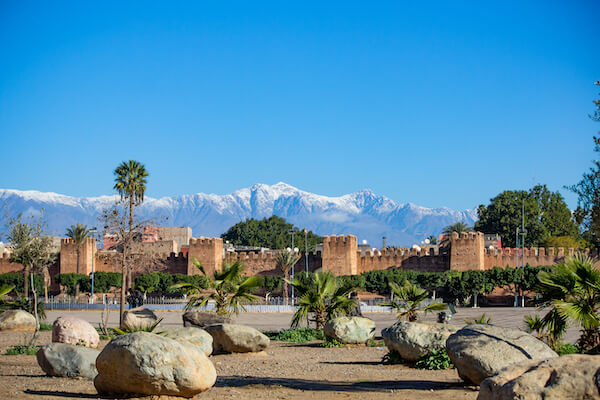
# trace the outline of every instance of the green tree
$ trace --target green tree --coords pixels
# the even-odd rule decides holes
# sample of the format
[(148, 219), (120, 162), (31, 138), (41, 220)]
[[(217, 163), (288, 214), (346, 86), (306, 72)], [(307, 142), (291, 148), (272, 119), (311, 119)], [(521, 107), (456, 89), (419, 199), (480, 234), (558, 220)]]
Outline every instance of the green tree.
[(387, 306), (396, 311), (399, 319), (405, 318), (411, 322), (416, 321), (420, 312), (425, 313), (435, 311), (446, 310), (446, 305), (442, 303), (437, 303), (433, 302), (423, 307), (420, 305), (427, 299), (428, 295), (427, 291), (407, 281), (404, 286), (400, 286), (394, 283), (390, 283), (390, 286), (394, 295), (394, 299), (388, 303), (381, 303), (380, 306)]
[(86, 227), (88, 226), (77, 223), (77, 224), (67, 228), (66, 235), (67, 237), (72, 239), (74, 244), (76, 245), (76, 255), (77, 259), (76, 264), (76, 273), (81, 273), (80, 268), (80, 260), (81, 246), (87, 238), (91, 236), (91, 230)]
[[(115, 179), (114, 189), (120, 194), (122, 200), (128, 201), (129, 207), (128, 213), (129, 233), (131, 235), (133, 231), (134, 221), (134, 207), (139, 205), (143, 202), (145, 193), (148, 174), (143, 164), (134, 160), (121, 163), (114, 171)], [(130, 261), (124, 255), (124, 261), (122, 267), (122, 286), (120, 300), (120, 325), (122, 326), (125, 303), (125, 295), (128, 286), (132, 286), (131, 282), (127, 283), (127, 277), (131, 266), (129, 265)]]
[[(29, 223), (23, 221), (20, 213), (16, 218), (9, 217), (8, 225), (9, 229), (8, 238), (9, 245), (12, 251), (11, 256), (11, 261), (19, 263), (24, 266), (24, 281), (25, 297), (28, 297), (27, 288), (27, 283), (30, 283), (33, 296), (32, 310), (36, 321), (36, 329), (30, 340), (30, 345), (35, 341), (39, 328), (39, 305), (37, 291), (34, 282), (34, 276), (37, 272), (43, 276), (48, 276), (48, 268), (55, 262), (56, 254), (53, 250), (52, 243), (52, 239), (46, 232), (46, 225), (43, 219), (43, 211), (37, 222), (33, 221)], [(47, 289), (45, 293), (47, 299)], [(48, 287), (44, 285), (45, 290)]]
[(349, 298), (349, 294), (355, 289), (352, 287), (342, 286), (338, 286), (336, 278), (333, 274), (327, 272), (317, 271), (319, 272), (309, 274), (307, 278), (303, 273), (289, 282), (295, 289), (298, 296), (298, 307), (292, 319), (291, 328), (297, 328), (300, 322), (308, 319), (310, 312), (314, 316), (313, 321), (317, 330), (323, 329), (325, 322), (330, 319), (340, 316), (349, 314), (352, 309), (356, 306), (356, 301)]
[(556, 324), (565, 327), (568, 320), (575, 322), (583, 328), (578, 344), (581, 349), (587, 352), (593, 351), (597, 352), (600, 345), (600, 270), (596, 269), (593, 262), (589, 257), (578, 255), (555, 265), (551, 272), (540, 272), (538, 276), (540, 282), (539, 291), (545, 304), (551, 307), (550, 312), (544, 318), (546, 324)]
[(277, 267), (282, 271), (284, 279), (283, 282), (283, 292), (284, 304), (287, 305), (289, 295), (288, 291), (288, 287), (289, 273), (291, 268), (297, 263), (301, 256), (297, 253), (293, 251), (284, 250), (277, 253), (275, 259)]
[(475, 223), (475, 230), (487, 233), (498, 233), (505, 245), (515, 243), (516, 231), (522, 224), (522, 211), (524, 206), (526, 235), (525, 242), (525, 247), (539, 246), (551, 236), (569, 236), (578, 237), (577, 228), (571, 217), (571, 213), (559, 192), (550, 192), (545, 185), (537, 185), (528, 191), (505, 191), (492, 198), (488, 206), (480, 205), (478, 209), (479, 220)]
[(222, 271), (215, 271), (212, 278), (208, 277), (200, 261), (193, 259), (193, 263), (207, 279), (208, 289), (206, 290), (198, 284), (186, 282), (179, 282), (171, 287), (175, 289), (187, 289), (190, 298), (186, 306), (186, 310), (202, 307), (206, 307), (209, 301), (214, 301), (217, 314), (222, 315), (227, 315), (232, 312), (238, 314), (240, 310), (245, 310), (244, 305), (258, 300), (258, 297), (251, 293), (262, 284), (261, 280), (258, 276), (254, 276), (243, 279), (242, 274), (244, 266), (242, 262), (234, 262), (223, 265)]
[(459, 235), (464, 232), (472, 232), (473, 228), (461, 221), (460, 221), (453, 224), (449, 225), (444, 228), (443, 233), (446, 235), (450, 235), (454, 232), (457, 232)]
[(437, 244), (438, 240), (439, 239), (435, 236), (431, 235), (426, 239), (428, 239), (430, 244), (435, 245)]
[[(263, 247), (274, 249), (283, 249), (292, 247), (290, 230), (295, 230), (294, 241), (294, 247), (299, 248), (302, 252), (305, 248), (305, 236), (302, 230), (287, 222), (282, 218), (274, 215), (260, 220), (250, 219), (236, 224), (228, 229), (221, 237), (235, 245)], [(322, 238), (311, 231), (307, 231), (307, 235), (309, 251), (314, 249), (317, 244), (322, 242)]]

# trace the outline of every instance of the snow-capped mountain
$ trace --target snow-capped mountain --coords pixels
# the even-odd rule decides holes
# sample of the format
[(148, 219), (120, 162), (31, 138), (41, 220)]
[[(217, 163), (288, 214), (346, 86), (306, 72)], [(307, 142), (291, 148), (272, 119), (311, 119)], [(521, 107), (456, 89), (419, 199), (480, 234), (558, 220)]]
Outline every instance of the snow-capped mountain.
[[(419, 242), (429, 235), (438, 235), (446, 225), (459, 221), (472, 225), (477, 219), (476, 209), (457, 211), (446, 208), (424, 208), (410, 203), (400, 204), (386, 197), (377, 195), (368, 189), (338, 197), (327, 197), (303, 191), (281, 182), (274, 185), (257, 184), (226, 195), (204, 194), (185, 195), (155, 199), (146, 197), (140, 211), (142, 218), (154, 218), (162, 226), (191, 226), (194, 236), (218, 236), (236, 223), (249, 218), (259, 219), (273, 215), (282, 217), (297, 226), (311, 230), (321, 235), (340, 234), (355, 234), (359, 240), (367, 240), (372, 246), (381, 247), (382, 236), (386, 236), (388, 245), (407, 246)], [(6, 233), (6, 215), (39, 215), (42, 208), (50, 230), (54, 235), (62, 235), (69, 226), (76, 223), (99, 226), (98, 218), (102, 210), (112, 205), (118, 196), (85, 197), (79, 198), (53, 193), (0, 189), (0, 234)]]

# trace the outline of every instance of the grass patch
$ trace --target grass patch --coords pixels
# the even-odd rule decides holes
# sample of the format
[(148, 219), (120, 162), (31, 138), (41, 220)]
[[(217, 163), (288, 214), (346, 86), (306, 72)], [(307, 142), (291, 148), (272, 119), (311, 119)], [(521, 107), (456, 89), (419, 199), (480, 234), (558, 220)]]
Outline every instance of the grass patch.
[(5, 355), (35, 355), (40, 348), (42, 346), (31, 346), (21, 345), (17, 345), (11, 347), (7, 349)]
[(434, 349), (428, 354), (422, 356), (415, 364), (416, 367), (420, 369), (433, 370), (440, 370), (449, 369), (454, 367), (445, 349), (442, 348), (438, 349)]
[(326, 339), (326, 340), (322, 342), (321, 346), (325, 348), (329, 348), (342, 347), (345, 345), (335, 339), (329, 338)]
[(370, 339), (366, 342), (366, 346), (369, 347), (385, 347), (385, 344), (383, 340), (380, 340)]
[(51, 331), (52, 329), (52, 324), (40, 323), (39, 330), (42, 331)]
[(324, 340), (325, 338), (322, 330), (318, 330), (310, 328), (300, 328), (296, 329), (286, 329), (276, 332), (262, 332), (272, 340), (289, 342), (294, 343), (305, 343), (310, 341), (319, 340)]

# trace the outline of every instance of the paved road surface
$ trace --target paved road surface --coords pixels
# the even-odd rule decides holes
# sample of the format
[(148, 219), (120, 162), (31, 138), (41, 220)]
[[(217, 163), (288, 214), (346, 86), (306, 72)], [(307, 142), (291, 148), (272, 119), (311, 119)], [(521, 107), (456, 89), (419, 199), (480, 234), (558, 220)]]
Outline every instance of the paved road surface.
[[(491, 318), (491, 323), (498, 326), (522, 329), (524, 316), (528, 314), (541, 313), (535, 308), (489, 307), (491, 308), (459, 308), (451, 323), (461, 326), (465, 324), (465, 319), (471, 319), (479, 317), (484, 313)], [(254, 327), (262, 331), (273, 331), (290, 327), (292, 313), (271, 313), (265, 312), (263, 313), (242, 313), (234, 318), (234, 322)], [(53, 322), (60, 315), (72, 315), (86, 320), (97, 327), (101, 318), (101, 311), (75, 311), (47, 310), (47, 322)], [(365, 313), (365, 317), (370, 318), (376, 322), (378, 336), (382, 329), (392, 325), (396, 320), (395, 314), (389, 313)], [(171, 326), (182, 326), (182, 312), (157, 312), (158, 318), (163, 318), (162, 325)], [(565, 341), (574, 342), (580, 334), (577, 327), (568, 329)], [(118, 311), (111, 311), (109, 317), (109, 326), (118, 326)], [(433, 321), (436, 316), (432, 314), (423, 319)]]

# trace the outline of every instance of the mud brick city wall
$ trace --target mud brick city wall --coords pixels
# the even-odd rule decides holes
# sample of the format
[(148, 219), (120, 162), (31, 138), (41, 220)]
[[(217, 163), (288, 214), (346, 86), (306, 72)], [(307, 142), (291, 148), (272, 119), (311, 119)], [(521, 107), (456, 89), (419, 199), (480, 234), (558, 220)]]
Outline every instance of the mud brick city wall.
[(77, 246), (72, 239), (68, 238), (61, 239), (60, 262), (60, 273), (79, 273), (89, 275), (92, 271), (92, 263), (94, 259), (96, 251), (96, 238), (88, 238), (80, 245), (79, 270), (77, 270)]
[(354, 275), (358, 274), (358, 250), (357, 237), (352, 235), (337, 235), (332, 236), (323, 236), (322, 264), (323, 270), (327, 272), (331, 272), (336, 275)]
[(198, 275), (202, 273), (199, 270), (193, 263), (193, 259), (197, 259), (201, 261), (207, 275), (212, 275), (214, 271), (221, 271), (223, 262), (223, 240), (220, 238), (202, 238), (191, 239), (189, 243), (187, 275)]
[[(276, 261), (276, 251), (267, 251), (265, 252), (248, 252), (241, 253), (231, 252), (227, 252), (224, 257), (224, 263), (239, 261), (243, 262), (245, 266), (243, 274), (247, 276), (259, 275), (263, 276), (270, 275), (274, 275), (283, 276), (282, 271), (278, 267)], [(313, 272), (322, 267), (322, 262), (321, 252), (309, 253), (308, 262), (310, 272)], [(306, 260), (305, 253), (300, 253), (300, 259), (294, 266), (294, 272), (297, 273), (302, 271), (306, 271)]]
[(368, 272), (374, 270), (382, 270), (387, 269), (393, 266), (409, 270), (416, 270), (424, 272), (442, 272), (448, 269), (449, 257), (435, 253), (433, 249), (428, 250), (424, 249), (421, 250), (404, 248), (383, 249), (382, 251), (367, 251), (363, 256), (359, 250), (357, 255), (359, 260), (358, 273)]
[(18, 263), (11, 262), (10, 260), (10, 256), (6, 253), (4, 253), (0, 258), (0, 273), (5, 273), (22, 272), (23, 270), (23, 265)]

